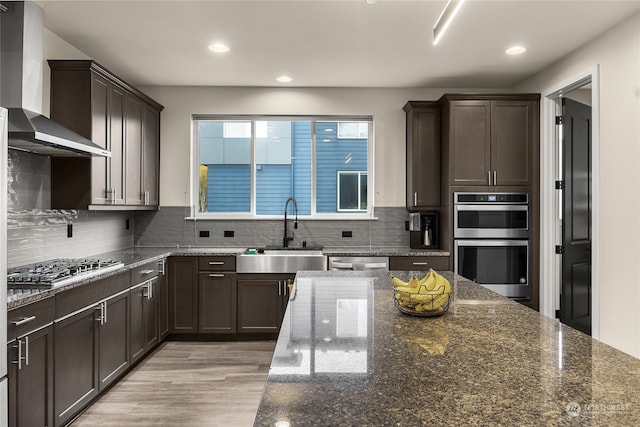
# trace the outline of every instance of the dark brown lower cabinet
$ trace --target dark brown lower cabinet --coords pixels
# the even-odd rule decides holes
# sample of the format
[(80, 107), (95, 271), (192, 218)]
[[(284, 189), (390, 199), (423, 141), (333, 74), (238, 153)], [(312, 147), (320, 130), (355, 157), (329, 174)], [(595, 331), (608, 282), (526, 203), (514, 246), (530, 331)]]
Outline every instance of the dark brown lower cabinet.
[(159, 272), (157, 285), (158, 309), (158, 328), (159, 340), (161, 341), (169, 334), (168, 313), (168, 305), (169, 301), (168, 288), (168, 282), (166, 273), (167, 262), (165, 258), (159, 262)]
[(236, 274), (232, 272), (199, 272), (199, 278), (198, 333), (236, 333)]
[[(9, 409), (9, 426), (13, 427), (24, 426), (53, 426), (53, 326), (49, 325), (26, 335), (9, 344), (8, 353)], [(19, 356), (22, 360), (18, 364)]]
[(99, 324), (98, 320), (99, 310), (98, 305), (93, 305), (80, 312), (56, 322), (54, 326), (54, 364), (55, 426), (61, 426), (70, 421), (75, 414), (98, 394), (99, 387), (98, 372), (98, 362)]
[(158, 290), (158, 279), (156, 277), (131, 288), (131, 323), (130, 330), (131, 336), (130, 340), (131, 346), (131, 363), (134, 363), (144, 355), (159, 342), (158, 317), (158, 303), (159, 299)]
[(238, 290), (238, 333), (277, 333), (280, 328), (289, 296), (288, 284), (293, 282), (296, 274), (239, 274), (237, 282)]
[(173, 334), (192, 333), (198, 333), (198, 282), (197, 269), (198, 257), (171, 257), (168, 264), (169, 282), (169, 333)]
[(129, 362), (128, 350), (129, 342), (128, 326), (129, 322), (129, 291), (125, 290), (99, 303), (93, 304), (70, 315), (59, 319), (54, 323), (54, 402), (55, 426), (61, 426), (69, 422), (83, 407), (94, 399), (102, 389), (114, 381), (128, 368)]
[(96, 322), (99, 326), (99, 373), (100, 391), (116, 380), (129, 367), (129, 310), (130, 300), (129, 293), (125, 291), (105, 301), (100, 320)]

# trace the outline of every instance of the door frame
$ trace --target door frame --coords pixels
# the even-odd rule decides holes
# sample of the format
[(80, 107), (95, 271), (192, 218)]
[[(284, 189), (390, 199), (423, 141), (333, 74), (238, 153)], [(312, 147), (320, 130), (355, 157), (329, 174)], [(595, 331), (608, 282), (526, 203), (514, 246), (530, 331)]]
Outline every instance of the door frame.
[(600, 138), (599, 112), (600, 108), (599, 93), (599, 66), (595, 65), (544, 90), (541, 99), (541, 137), (540, 160), (541, 175), (540, 210), (540, 289), (540, 312), (546, 316), (554, 318), (559, 307), (561, 283), (561, 260), (555, 253), (555, 245), (561, 243), (561, 226), (558, 214), (560, 207), (555, 181), (560, 179), (557, 169), (558, 151), (558, 134), (554, 118), (558, 113), (558, 100), (562, 94), (591, 82), (592, 88), (591, 102), (592, 110), (592, 168), (591, 172), (592, 192), (592, 250), (591, 255), (592, 277), (592, 337), (598, 339), (600, 334), (600, 317), (599, 302), (600, 286), (600, 262), (599, 243), (600, 237), (599, 210), (600, 188), (599, 184), (600, 168), (599, 154)]

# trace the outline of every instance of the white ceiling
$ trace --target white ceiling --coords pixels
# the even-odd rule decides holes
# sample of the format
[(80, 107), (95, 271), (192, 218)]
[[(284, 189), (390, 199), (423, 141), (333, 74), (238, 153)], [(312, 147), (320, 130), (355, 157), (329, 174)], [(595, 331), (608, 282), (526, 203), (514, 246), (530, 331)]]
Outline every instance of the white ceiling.
[[(39, 0), (45, 12), (46, 28), (134, 85), (277, 86), (332, 87), (384, 87), (511, 88), (640, 10), (640, 0), (579, 1), (467, 0), (439, 44), (433, 47), (432, 29), (445, 4), (446, 0), (382, 0), (370, 5), (363, 0), (213, 1), (166, 0), (160, 1)], [(208, 45), (218, 39), (231, 46), (231, 52), (215, 55), (208, 50)], [(520, 57), (508, 57), (503, 51), (514, 43), (526, 46), (528, 51)], [(279, 74), (288, 74), (295, 80), (285, 84), (274, 81)]]

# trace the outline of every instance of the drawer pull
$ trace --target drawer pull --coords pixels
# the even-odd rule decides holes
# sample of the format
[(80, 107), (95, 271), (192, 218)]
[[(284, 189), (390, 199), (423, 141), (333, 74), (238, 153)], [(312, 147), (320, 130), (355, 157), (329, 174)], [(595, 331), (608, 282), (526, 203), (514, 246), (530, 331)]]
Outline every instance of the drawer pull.
[(151, 269), (149, 270), (143, 270), (139, 273), (142, 275), (145, 275), (153, 273), (156, 270)]
[(412, 264), (416, 266), (425, 266), (429, 264), (426, 262), (413, 262)]
[(208, 277), (225, 277), (225, 275), (223, 274), (216, 274), (212, 273), (208, 275), (210, 276)]
[(211, 261), (207, 264), (212, 265), (225, 265), (225, 262), (223, 261)]
[(12, 321), (13, 325), (16, 326), (20, 326), (30, 322), (36, 319), (36, 316), (34, 315), (32, 316), (23, 318), (19, 320), (16, 320)]

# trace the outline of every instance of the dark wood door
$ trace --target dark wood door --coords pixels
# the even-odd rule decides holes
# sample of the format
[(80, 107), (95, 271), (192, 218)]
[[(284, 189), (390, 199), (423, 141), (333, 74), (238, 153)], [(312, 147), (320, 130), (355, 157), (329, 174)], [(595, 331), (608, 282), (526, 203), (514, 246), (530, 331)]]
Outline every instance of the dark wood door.
[[(53, 326), (48, 326), (19, 339), (9, 345), (8, 351), (9, 405), (9, 426), (13, 427), (26, 426), (53, 426)], [(18, 342), (21, 347), (21, 354), (23, 358), (20, 364), (16, 363), (18, 359)], [(28, 355), (28, 360), (24, 359), (25, 351)]]
[(145, 350), (144, 317), (146, 294), (146, 282), (131, 288), (130, 326), (130, 355), (131, 363), (135, 363), (143, 355)]
[(199, 332), (204, 333), (236, 333), (236, 306), (237, 302), (236, 285), (236, 274), (228, 272), (199, 272)]
[(537, 102), (524, 100), (500, 100), (491, 102), (491, 170), (493, 175), (492, 179), (493, 185), (508, 186), (532, 186), (533, 169), (535, 152), (534, 148), (535, 144), (534, 140), (538, 104)]
[(158, 303), (159, 299), (158, 290), (158, 278), (149, 280), (146, 292), (146, 297), (144, 307), (144, 345), (145, 351), (147, 351), (154, 347), (159, 342), (158, 317)]
[(158, 206), (159, 201), (159, 129), (160, 113), (149, 106), (145, 106), (143, 113), (142, 161), (143, 169), (142, 179), (143, 201), (145, 205)]
[(102, 318), (100, 322), (99, 339), (99, 377), (101, 390), (105, 388), (119, 377), (129, 367), (129, 292), (125, 292), (104, 302)]
[(490, 160), (490, 128), (491, 101), (467, 100), (468, 101), (452, 101), (449, 110), (450, 117), (449, 130), (449, 144), (451, 185), (463, 186), (468, 185), (488, 185), (491, 167)]
[(132, 96), (126, 96), (125, 131), (125, 154), (126, 158), (125, 173), (125, 203), (128, 205), (141, 205), (143, 201), (143, 194), (141, 186), (142, 180), (142, 136), (143, 106), (142, 102)]
[(110, 84), (109, 97), (109, 113), (108, 117), (110, 129), (109, 136), (109, 145), (111, 153), (111, 158), (107, 160), (109, 164), (108, 175), (109, 188), (108, 194), (111, 199), (109, 204), (114, 204), (121, 205), (125, 203), (125, 133), (125, 104), (126, 94), (124, 90), (116, 85)]
[(168, 264), (169, 280), (169, 333), (198, 333), (198, 289), (197, 266), (197, 257), (171, 257)]
[[(90, 135), (84, 135), (89, 138), (96, 144), (105, 149), (110, 149), (110, 125), (108, 116), (109, 112), (110, 92), (111, 84), (103, 77), (92, 73), (91, 78), (91, 126)], [(111, 160), (108, 158), (95, 156), (90, 159), (91, 165), (91, 193), (90, 204), (103, 205), (108, 203), (108, 192), (111, 186), (109, 180), (110, 173), (109, 169)], [(54, 115), (52, 118), (57, 119)]]
[(99, 306), (93, 306), (54, 324), (54, 413), (55, 419), (53, 423), (57, 426), (65, 425), (77, 413), (98, 394), (99, 387), (98, 370), (98, 330), (99, 324), (97, 316)]
[(164, 259), (160, 261), (160, 267), (158, 279), (158, 289), (157, 293), (158, 297), (158, 319), (159, 339), (162, 340), (167, 336), (169, 331), (168, 322), (168, 303), (169, 299), (168, 290), (168, 284), (166, 270), (167, 264), (167, 260)]
[(243, 274), (238, 277), (238, 333), (277, 333), (280, 328), (288, 299), (288, 281), (293, 279), (294, 275), (264, 274)]
[(591, 335), (592, 296), (591, 291), (591, 218), (592, 205), (591, 166), (591, 107), (563, 97), (563, 137), (563, 179), (565, 187), (563, 191), (563, 212), (562, 229), (564, 253), (562, 257), (562, 276), (560, 321)]
[(406, 115), (406, 206), (410, 210), (439, 208), (440, 204), (440, 166), (441, 162), (440, 153), (440, 105), (434, 102), (412, 102), (406, 104), (404, 108)]

